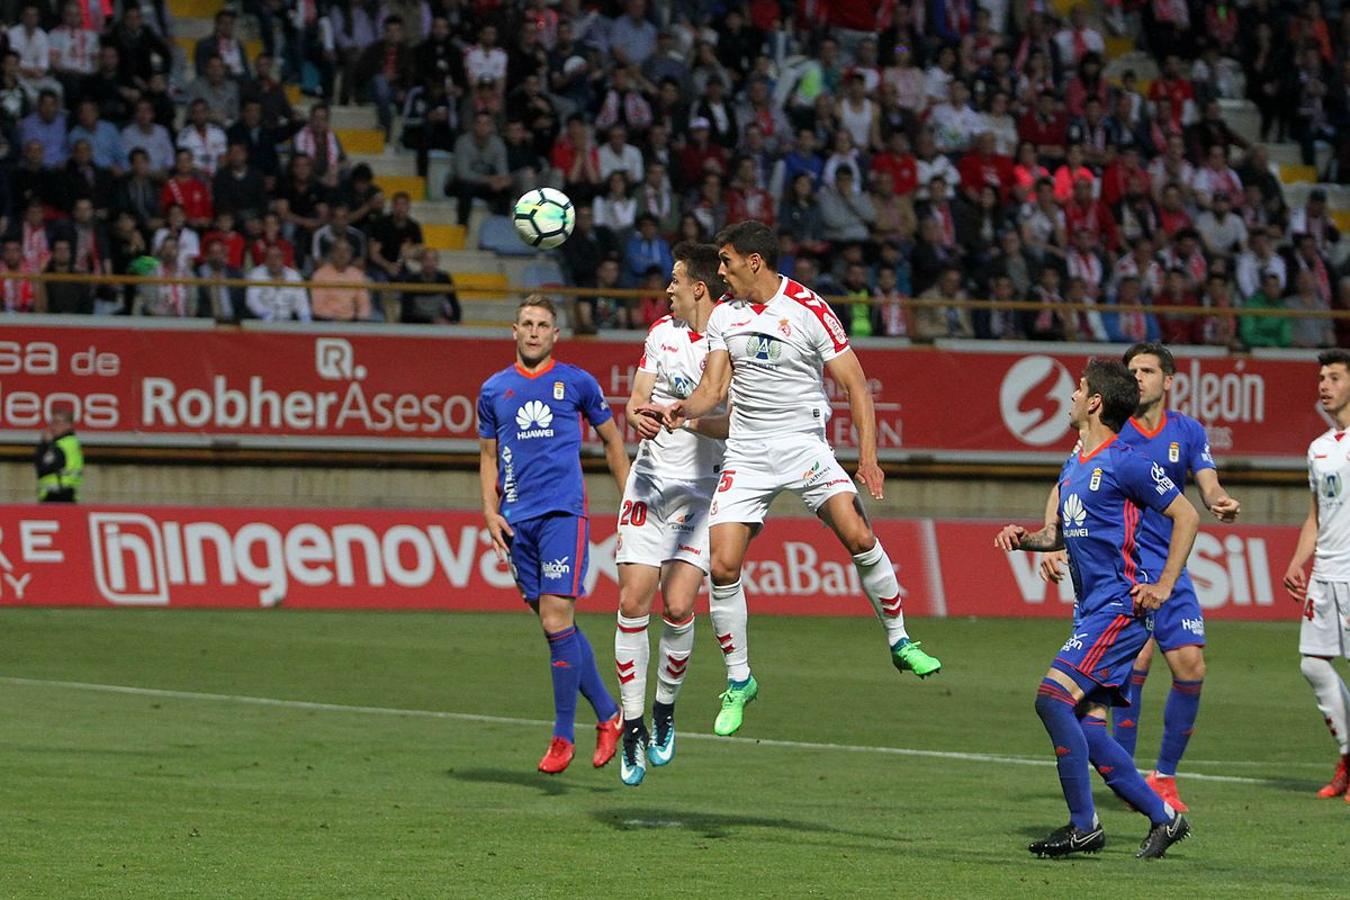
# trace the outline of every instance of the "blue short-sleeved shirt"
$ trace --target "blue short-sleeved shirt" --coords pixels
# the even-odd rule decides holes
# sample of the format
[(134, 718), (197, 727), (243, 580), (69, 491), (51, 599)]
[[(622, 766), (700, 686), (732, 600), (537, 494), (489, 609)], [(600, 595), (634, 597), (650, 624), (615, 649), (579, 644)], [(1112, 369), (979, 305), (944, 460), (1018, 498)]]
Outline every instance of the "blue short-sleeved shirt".
[[(1160, 466), (1180, 491), (1184, 492), (1190, 476), (1203, 470), (1216, 468), (1203, 425), (1190, 417), (1174, 412), (1164, 412), (1157, 430), (1148, 433), (1140, 422), (1131, 418), (1120, 431), (1119, 440), (1151, 462)], [(1158, 512), (1146, 509), (1139, 535), (1139, 541), (1145, 567), (1152, 571), (1160, 571), (1166, 561), (1172, 530), (1171, 520)]]
[(1077, 614), (1083, 618), (1105, 610), (1132, 616), (1133, 602), (1130, 592), (1134, 584), (1156, 582), (1162, 568), (1146, 566), (1140, 545), (1141, 521), (1146, 510), (1161, 514), (1180, 493), (1164, 469), (1114, 438), (1086, 456), (1075, 451), (1064, 465), (1059, 478), (1059, 523), (1069, 555), (1069, 567), (1078, 600)]
[(483, 384), (477, 405), (479, 437), (497, 440), (500, 511), (508, 521), (515, 523), (551, 513), (586, 514), (585, 486), (579, 457), (586, 422), (595, 427), (613, 419), (598, 382), (587, 372), (574, 366), (552, 361), (536, 373), (528, 373), (516, 364), (493, 375)]

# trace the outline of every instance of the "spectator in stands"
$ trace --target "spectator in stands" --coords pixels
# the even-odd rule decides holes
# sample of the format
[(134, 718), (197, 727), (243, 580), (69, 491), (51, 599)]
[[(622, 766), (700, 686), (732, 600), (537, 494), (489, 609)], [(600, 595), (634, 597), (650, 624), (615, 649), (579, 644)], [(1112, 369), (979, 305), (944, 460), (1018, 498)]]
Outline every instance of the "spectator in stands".
[[(36, 312), (39, 283), (30, 278), (0, 278), (0, 290), (3, 296), (3, 311), (11, 313)], [(28, 275), (42, 270), (34, 266), (25, 255), (22, 241), (17, 237), (5, 237), (3, 243), (3, 251), (0, 255), (0, 273), (20, 273)]]
[(213, 242), (220, 242), (225, 249), (227, 264), (236, 269), (242, 269), (248, 246), (248, 242), (244, 235), (236, 228), (236, 222), (234, 214), (228, 210), (220, 210), (217, 214), (211, 228), (202, 235), (200, 242), (205, 249)]
[(726, 99), (724, 82), (719, 78), (710, 78), (701, 98), (693, 105), (692, 114), (695, 119), (700, 119), (708, 123), (710, 140), (729, 153), (734, 149), (739, 139), (740, 131), (734, 106)]
[(837, 169), (833, 183), (823, 188), (819, 193), (820, 212), (824, 237), (827, 241), (865, 241), (869, 239), (871, 226), (875, 222), (876, 214), (870, 196), (855, 189), (855, 174), (852, 168), (842, 166)]
[(1340, 234), (1326, 207), (1327, 195), (1325, 189), (1319, 187), (1310, 191), (1306, 205), (1293, 211), (1289, 219), (1289, 231), (1293, 234), (1306, 234), (1312, 237), (1319, 253), (1325, 256), (1332, 255), (1340, 239)]
[(641, 91), (637, 80), (627, 68), (619, 67), (614, 70), (611, 81), (612, 85), (604, 95), (595, 120), (596, 129), (613, 131), (616, 126), (640, 134), (650, 127), (653, 121), (652, 107)]
[(187, 96), (189, 103), (199, 99), (207, 104), (209, 120), (222, 129), (229, 127), (239, 116), (240, 104), (240, 92), (238, 83), (230, 77), (223, 61), (219, 56), (212, 56), (206, 60), (204, 73), (193, 80), (188, 89)]
[(338, 240), (346, 240), (350, 247), (353, 264), (359, 267), (365, 267), (368, 259), (368, 242), (366, 234), (350, 224), (350, 210), (344, 201), (338, 200), (333, 204), (330, 221), (314, 232), (311, 242), (310, 259), (321, 260), (329, 257), (334, 243)]
[(242, 142), (231, 143), (225, 163), (216, 173), (212, 181), (211, 196), (215, 198), (214, 207), (217, 212), (228, 211), (240, 222), (259, 221), (270, 202), (266, 181), (262, 173), (250, 165), (249, 152), (246, 144)]
[(264, 124), (263, 119), (262, 105), (258, 99), (248, 99), (242, 103), (240, 119), (231, 126), (227, 133), (228, 144), (243, 144), (247, 151), (246, 155), (250, 165), (259, 171), (270, 191), (280, 173), (280, 161), (276, 148), (280, 135), (276, 130)]
[(929, 189), (932, 179), (941, 178), (950, 196), (954, 196), (956, 188), (960, 185), (961, 179), (960, 173), (947, 156), (938, 153), (930, 130), (925, 128), (918, 133), (915, 145), (915, 173), (917, 184), (916, 200), (924, 201), (930, 199)]
[(497, 29), (494, 25), (486, 24), (479, 29), (477, 42), (464, 52), (464, 64), (467, 83), (475, 85), (484, 80), (491, 82), (494, 93), (498, 96), (504, 96), (505, 92), (508, 58), (506, 52), (497, 46)]
[[(1321, 348), (1335, 346), (1334, 329), (1330, 318), (1309, 317), (1292, 318), (1291, 333), (1291, 346), (1303, 348)], [(1295, 292), (1288, 298), (1287, 308), (1294, 311), (1311, 312), (1329, 311), (1330, 306), (1324, 294), (1316, 272), (1310, 269), (1303, 269), (1297, 273)]]
[[(142, 283), (137, 286), (131, 315), (179, 318), (196, 316), (194, 290), (188, 286), (180, 283)], [(190, 270), (181, 269), (183, 255), (176, 239), (170, 236), (163, 239), (156, 248), (153, 267), (140, 273), (149, 277), (167, 279), (190, 275)]]
[(709, 120), (705, 117), (696, 115), (689, 123), (690, 133), (680, 156), (680, 165), (681, 183), (688, 186), (696, 186), (702, 184), (705, 172), (713, 172), (725, 177), (729, 167), (727, 151), (724, 147), (711, 139), (711, 128)]
[(80, 2), (66, 2), (62, 7), (62, 23), (47, 34), (50, 53), (52, 75), (61, 84), (63, 96), (69, 98), (79, 96), (82, 81), (95, 71), (99, 49), (100, 37), (98, 31), (85, 27), (82, 18)]
[(19, 56), (19, 76), (31, 95), (50, 90), (59, 98), (63, 89), (61, 83), (51, 74), (52, 53), (47, 33), (40, 27), (41, 13), (40, 7), (33, 2), (23, 5), (18, 23), (9, 28), (7, 35), (9, 47)]
[(680, 221), (681, 205), (671, 186), (663, 164), (650, 160), (647, 164), (645, 178), (635, 191), (638, 215), (649, 214), (656, 218), (658, 225), (658, 232), (666, 236), (673, 236), (678, 230)]
[(99, 48), (98, 63), (95, 72), (83, 80), (80, 93), (83, 98), (93, 99), (98, 103), (101, 117), (117, 124), (124, 124), (130, 119), (133, 105), (142, 96), (139, 89), (123, 81), (120, 51), (116, 46), (105, 44)]
[(600, 175), (598, 150), (589, 127), (581, 115), (572, 115), (567, 121), (566, 132), (553, 146), (550, 158), (551, 165), (561, 174), (564, 189), (578, 205), (589, 203), (604, 182)]
[(1018, 123), (1019, 138), (1035, 145), (1039, 162), (1046, 167), (1057, 166), (1062, 162), (1066, 153), (1068, 122), (1065, 116), (1057, 110), (1057, 97), (1053, 91), (1041, 91), (1037, 96), (1034, 109), (1028, 111)]
[[(94, 290), (91, 284), (80, 282), (47, 281), (40, 284), (37, 291), (35, 311), (63, 315), (91, 315), (94, 309)], [(70, 240), (64, 236), (53, 239), (51, 257), (43, 272), (47, 274), (77, 274)]]
[(134, 217), (139, 228), (152, 231), (162, 224), (161, 188), (154, 178), (151, 170), (147, 153), (140, 148), (130, 152), (130, 169), (117, 185), (114, 194), (113, 207), (120, 212), (128, 212)]
[(1060, 270), (1057, 265), (1044, 265), (1040, 272), (1037, 285), (1032, 289), (1031, 298), (1043, 304), (1040, 309), (1025, 311), (1020, 328), (1029, 340), (1062, 341), (1076, 331), (1075, 314), (1071, 311), (1061, 308), (1066, 301), (1060, 290)]
[(228, 150), (228, 142), (224, 131), (221, 127), (210, 120), (210, 111), (207, 102), (199, 98), (189, 104), (188, 123), (178, 135), (177, 148), (191, 151), (195, 167), (205, 176), (209, 178), (213, 175)]
[(288, 135), (302, 121), (291, 104), (284, 85), (274, 74), (274, 59), (264, 52), (254, 60), (255, 77), (240, 84), (241, 115), (243, 105), (254, 99), (260, 104), (261, 124), (270, 129), (281, 129)]
[(82, 139), (73, 144), (72, 151), (60, 179), (64, 186), (62, 210), (69, 210), (75, 201), (82, 198), (90, 199), (100, 215), (105, 215), (112, 203), (116, 182), (110, 173), (94, 164), (92, 147), (88, 141)]
[(246, 294), (246, 306), (255, 318), (265, 321), (312, 320), (308, 293), (302, 282), (301, 274), (287, 265), (282, 247), (274, 244), (266, 249), (265, 263), (254, 268), (247, 277), (253, 282), (285, 282), (281, 284), (256, 284), (248, 286)]
[(292, 142), (294, 153), (306, 155), (311, 159), (315, 176), (328, 189), (336, 188), (346, 163), (346, 157), (337, 134), (330, 128), (330, 110), (326, 103), (319, 102), (311, 107), (307, 124), (295, 134)]
[[(445, 92), (462, 93), (467, 87), (463, 52), (452, 34), (449, 19), (443, 13), (437, 12), (432, 15), (430, 30), (425, 40), (416, 45), (414, 55), (414, 71), (419, 83), (426, 87), (438, 83)], [(557, 13), (547, 10), (556, 18)]]
[(576, 221), (572, 235), (562, 246), (560, 251), (564, 269), (570, 284), (589, 287), (596, 284), (596, 274), (602, 262), (608, 257), (617, 255), (618, 249), (609, 229), (595, 228), (592, 208), (588, 205), (579, 205), (576, 210)]
[(328, 17), (334, 38), (336, 66), (343, 75), (338, 103), (345, 105), (360, 95), (357, 64), (364, 52), (376, 39), (377, 4), (360, 0), (339, 0), (330, 6)]
[[(914, 328), (912, 335), (915, 340), (929, 341), (939, 338), (974, 338), (974, 330), (969, 309), (950, 305), (926, 305), (915, 308), (913, 316)], [(950, 304), (958, 303), (969, 299), (962, 285), (961, 270), (955, 266), (948, 266), (942, 270), (936, 281), (918, 296), (919, 300)]]
[(601, 179), (607, 179), (614, 171), (623, 171), (631, 184), (640, 184), (644, 176), (644, 162), (641, 150), (627, 142), (627, 129), (622, 125), (614, 125), (609, 130), (607, 141), (598, 150), (598, 162)]
[(503, 213), (510, 198), (512, 178), (507, 165), (505, 145), (497, 134), (493, 117), (485, 112), (474, 116), (472, 131), (461, 135), (454, 146), (454, 170), (446, 187), (446, 195), (457, 197), (457, 221), (467, 225), (472, 202), (476, 198), (486, 200), (492, 212)]
[(194, 156), (190, 150), (182, 149), (176, 155), (173, 173), (165, 182), (159, 196), (159, 208), (166, 210), (175, 205), (181, 207), (185, 214), (188, 224), (195, 228), (206, 228), (214, 217), (212, 194), (205, 181), (199, 177), (194, 167)]
[(377, 219), (370, 228), (369, 255), (371, 276), (377, 280), (392, 280), (397, 277), (404, 264), (424, 241), (422, 227), (411, 215), (411, 198), (406, 192), (398, 192), (393, 197), (389, 215)]
[(365, 49), (356, 68), (358, 78), (361, 84), (368, 84), (376, 106), (379, 125), (384, 131), (386, 141), (390, 140), (394, 108), (402, 106), (409, 90), (417, 83), (412, 49), (404, 38), (404, 20), (395, 14), (385, 17), (382, 27), (382, 36)]
[(196, 278), (209, 280), (216, 283), (197, 286), (196, 306), (199, 315), (213, 318), (217, 323), (228, 324), (237, 322), (244, 308), (243, 289), (222, 283), (228, 280), (240, 279), (244, 276), (239, 269), (231, 264), (228, 257), (229, 252), (224, 241), (218, 238), (206, 239), (204, 258), (195, 271)]
[(1066, 69), (1074, 69), (1090, 60), (1089, 54), (1094, 54), (1100, 57), (1106, 50), (1104, 39), (1099, 31), (1088, 24), (1088, 5), (1081, 3), (1071, 9), (1068, 23), (1055, 36), (1054, 40), (1059, 53), (1059, 57)]
[(364, 287), (338, 286), (354, 282), (366, 282), (365, 273), (353, 263), (353, 248), (344, 238), (338, 238), (331, 245), (328, 256), (310, 277), (314, 285), (311, 295), (311, 310), (313, 319), (323, 321), (359, 321), (371, 319), (373, 308), (369, 290)]
[[(130, 275), (135, 261), (147, 255), (148, 249), (143, 232), (137, 225), (134, 215), (128, 211), (122, 211), (117, 214), (110, 240), (111, 273), (119, 275)], [(121, 314), (130, 310), (135, 297), (135, 285), (126, 284), (114, 289), (108, 303), (96, 303), (96, 314)]]
[(1267, 302), (1278, 299), (1284, 294), (1287, 278), (1287, 272), (1284, 258), (1271, 247), (1267, 229), (1263, 226), (1256, 226), (1249, 230), (1246, 250), (1237, 259), (1235, 276), (1240, 299), (1245, 300), (1253, 296), (1257, 291), (1265, 289), (1264, 279), (1269, 275), (1274, 275), (1278, 281), (1278, 287), (1273, 296), (1267, 294)]
[(74, 271), (88, 274), (105, 275), (111, 272), (111, 247), (106, 227), (95, 214), (94, 204), (86, 197), (75, 201), (69, 221), (61, 223), (55, 231), (56, 235), (69, 241), (71, 252), (71, 265)]
[[(120, 136), (122, 152), (129, 154), (136, 149), (143, 149), (148, 155), (151, 171), (158, 174), (166, 174), (174, 167), (175, 151), (172, 139), (167, 129), (155, 122), (153, 105), (147, 101), (141, 100), (136, 103), (134, 121), (121, 130)], [(81, 107), (86, 103), (93, 105), (93, 101), (83, 101)]]
[(877, 282), (871, 296), (872, 301), (873, 333), (879, 336), (892, 337), (908, 337), (913, 329), (912, 315), (907, 294), (899, 288), (896, 268), (892, 265), (882, 263), (877, 270)]
[(109, 40), (118, 50), (121, 76), (125, 85), (144, 91), (149, 88), (151, 78), (155, 75), (165, 75), (169, 72), (173, 59), (172, 54), (162, 37), (146, 25), (141, 7), (137, 4), (125, 5), (121, 20), (112, 28)]
[(341, 187), (336, 196), (347, 203), (351, 212), (350, 218), (351, 224), (359, 228), (366, 229), (383, 213), (386, 200), (378, 184), (374, 182), (373, 173), (369, 165), (365, 163), (360, 163), (352, 168), (347, 184)]
[(595, 197), (591, 205), (595, 225), (610, 231), (619, 242), (625, 243), (636, 222), (637, 214), (637, 200), (630, 195), (628, 179), (625, 170), (616, 170), (609, 175), (607, 181), (607, 189), (603, 195)]
[(1242, 218), (1232, 212), (1228, 194), (1220, 192), (1214, 195), (1211, 208), (1200, 213), (1195, 222), (1195, 229), (1199, 233), (1204, 249), (1211, 258), (1229, 258), (1241, 253), (1248, 236), (1247, 228)]
[(183, 207), (173, 203), (166, 208), (166, 220), (164, 226), (157, 230), (151, 238), (150, 245), (152, 253), (159, 255), (160, 248), (165, 241), (172, 240), (179, 254), (178, 267), (174, 270), (184, 273), (189, 272), (200, 255), (200, 234), (188, 224)]
[(66, 113), (60, 109), (60, 101), (56, 91), (44, 89), (39, 95), (35, 110), (19, 123), (18, 136), (21, 143), (26, 144), (30, 141), (38, 141), (43, 150), (42, 158), (44, 166), (55, 167), (64, 164), (67, 153), (67, 138), (68, 130)]
[[(1293, 319), (1271, 316), (1242, 316), (1239, 323), (1239, 330), (1242, 341), (1248, 348), (1271, 347), (1287, 348), (1293, 344)], [(1260, 274), (1260, 287), (1248, 295), (1242, 303), (1243, 309), (1258, 310), (1284, 310), (1289, 308), (1283, 297), (1282, 275), (1271, 269)]]
[(284, 230), (288, 238), (302, 254), (307, 248), (313, 232), (327, 221), (330, 190), (314, 175), (312, 158), (302, 153), (295, 153), (291, 159), (287, 174), (278, 185), (275, 195), (274, 207), (280, 215)]
[(439, 285), (440, 289), (433, 292), (421, 292), (405, 291), (400, 295), (400, 322), (407, 324), (458, 324), (461, 320), (461, 307), (452, 277), (440, 268), (437, 250), (423, 247), (415, 258), (410, 257), (405, 262), (405, 268), (398, 278), (399, 282), (432, 284)]
[(1287, 267), (1291, 281), (1296, 290), (1301, 286), (1299, 280), (1303, 272), (1311, 273), (1323, 306), (1329, 308), (1332, 299), (1330, 266), (1318, 250), (1316, 240), (1312, 235), (1304, 233), (1293, 235), (1293, 249), (1290, 255), (1290, 263)]
[(644, 214), (636, 219), (636, 229), (625, 245), (623, 257), (623, 274), (620, 282), (626, 282), (626, 286), (635, 287), (644, 279), (648, 270), (654, 267), (660, 272), (669, 273), (673, 264), (670, 245), (658, 232), (658, 222), (654, 216)]
[(294, 267), (296, 263), (296, 255), (294, 246), (283, 234), (281, 217), (275, 212), (268, 212), (263, 219), (261, 231), (257, 238), (250, 244), (248, 253), (250, 266), (255, 267), (265, 264), (270, 250), (275, 247), (280, 251), (283, 264), (288, 267)]
[(214, 56), (220, 58), (228, 76), (237, 82), (247, 81), (250, 77), (247, 55), (243, 44), (235, 35), (236, 13), (228, 7), (216, 13), (212, 32), (196, 42), (194, 49), (194, 70), (199, 79), (207, 74), (209, 60)]
[(936, 147), (940, 152), (950, 155), (959, 155), (967, 150), (982, 126), (982, 116), (969, 106), (970, 92), (964, 81), (954, 79), (950, 85), (948, 98), (932, 107), (929, 113), (928, 126), (933, 134)]
[(1138, 307), (1144, 303), (1138, 276), (1132, 274), (1121, 277), (1117, 291), (1101, 314), (1101, 318), (1108, 340), (1114, 343), (1133, 344), (1157, 339), (1159, 332), (1156, 319), (1153, 315), (1142, 312)]

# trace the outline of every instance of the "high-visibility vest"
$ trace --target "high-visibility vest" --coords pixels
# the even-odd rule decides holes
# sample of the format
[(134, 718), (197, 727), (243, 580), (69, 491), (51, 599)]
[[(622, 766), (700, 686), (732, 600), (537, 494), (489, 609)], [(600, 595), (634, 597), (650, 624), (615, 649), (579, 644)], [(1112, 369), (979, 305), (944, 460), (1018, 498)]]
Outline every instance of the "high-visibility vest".
[(59, 470), (40, 475), (38, 479), (38, 498), (45, 499), (51, 494), (63, 491), (70, 491), (73, 497), (78, 496), (78, 492), (83, 482), (83, 467), (84, 463), (82, 449), (78, 439), (74, 434), (66, 434), (55, 440), (53, 446), (61, 455), (61, 466)]

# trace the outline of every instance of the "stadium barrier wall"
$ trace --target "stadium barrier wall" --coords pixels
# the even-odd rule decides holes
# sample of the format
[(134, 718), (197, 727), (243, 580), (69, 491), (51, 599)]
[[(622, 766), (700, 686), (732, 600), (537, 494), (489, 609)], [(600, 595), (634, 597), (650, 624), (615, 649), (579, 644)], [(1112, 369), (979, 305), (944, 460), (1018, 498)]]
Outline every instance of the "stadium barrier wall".
[[(497, 559), (477, 513), (404, 510), (29, 505), (0, 507), (0, 606), (383, 610), (511, 610), (522, 608), (508, 567)], [(999, 522), (921, 518), (877, 520), (874, 527), (895, 562), (907, 613), (923, 616), (1069, 617), (1072, 601), (1070, 585), (1048, 586), (1037, 577), (1037, 554), (1001, 553), (992, 546)], [(850, 559), (828, 530), (814, 518), (775, 518), (751, 547), (743, 578), (754, 614), (819, 615), (872, 615)], [(1280, 587), (1280, 577), (1297, 540), (1297, 527), (1221, 526), (1202, 529), (1188, 565), (1204, 609), (1214, 619), (1293, 620), (1301, 612)], [(592, 518), (584, 611), (611, 612), (618, 604), (614, 518)], [(566, 556), (548, 563), (570, 571), (578, 562)]]
[[(82, 437), (88, 445), (440, 452), (477, 452), (475, 400), (483, 380), (512, 361), (510, 342), (412, 329), (266, 326), (232, 329), (156, 323), (146, 327), (23, 324), (6, 328), (0, 340), (0, 442), (28, 442), (56, 404), (75, 407)], [(873, 391), (881, 457), (893, 461), (936, 459), (950, 463), (1060, 463), (1074, 442), (1066, 418), (1079, 371), (1090, 354), (1116, 355), (1120, 346), (951, 341), (938, 348), (857, 343)], [(1233, 357), (1204, 348), (1180, 348), (1172, 403), (1207, 426), (1213, 451), (1221, 461), (1265, 468), (1301, 469), (1308, 440), (1329, 426), (1316, 407), (1315, 352)], [(629, 394), (641, 348), (630, 340), (566, 340), (558, 356), (595, 374), (617, 412)], [(826, 436), (845, 458), (856, 452), (845, 392), (826, 378), (835, 413)]]

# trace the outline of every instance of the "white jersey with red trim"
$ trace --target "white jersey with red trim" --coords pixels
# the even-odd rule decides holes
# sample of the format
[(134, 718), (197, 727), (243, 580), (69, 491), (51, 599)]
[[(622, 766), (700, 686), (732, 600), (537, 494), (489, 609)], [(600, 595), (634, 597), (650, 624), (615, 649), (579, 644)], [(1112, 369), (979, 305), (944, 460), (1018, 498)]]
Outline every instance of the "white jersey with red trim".
[[(706, 336), (695, 331), (685, 322), (668, 315), (653, 324), (647, 336), (638, 370), (656, 376), (651, 398), (654, 403), (668, 405), (688, 397), (700, 381), (706, 362), (708, 343)], [(671, 432), (664, 430), (654, 438), (642, 440), (633, 466), (636, 471), (672, 480), (695, 481), (712, 477), (723, 459), (723, 441), (702, 436), (684, 428)]]
[(778, 291), (764, 305), (738, 300), (723, 302), (714, 309), (707, 328), (708, 351), (725, 350), (729, 354), (732, 371), (730, 392), (731, 408), (730, 439), (737, 441), (791, 434), (811, 433), (823, 439), (831, 410), (823, 379), (824, 364), (850, 349), (844, 328), (826, 302), (808, 288), (783, 276)]
[(1325, 581), (1350, 582), (1350, 434), (1331, 429), (1311, 442), (1308, 452), (1309, 483), (1318, 503), (1318, 525), (1312, 577)]

